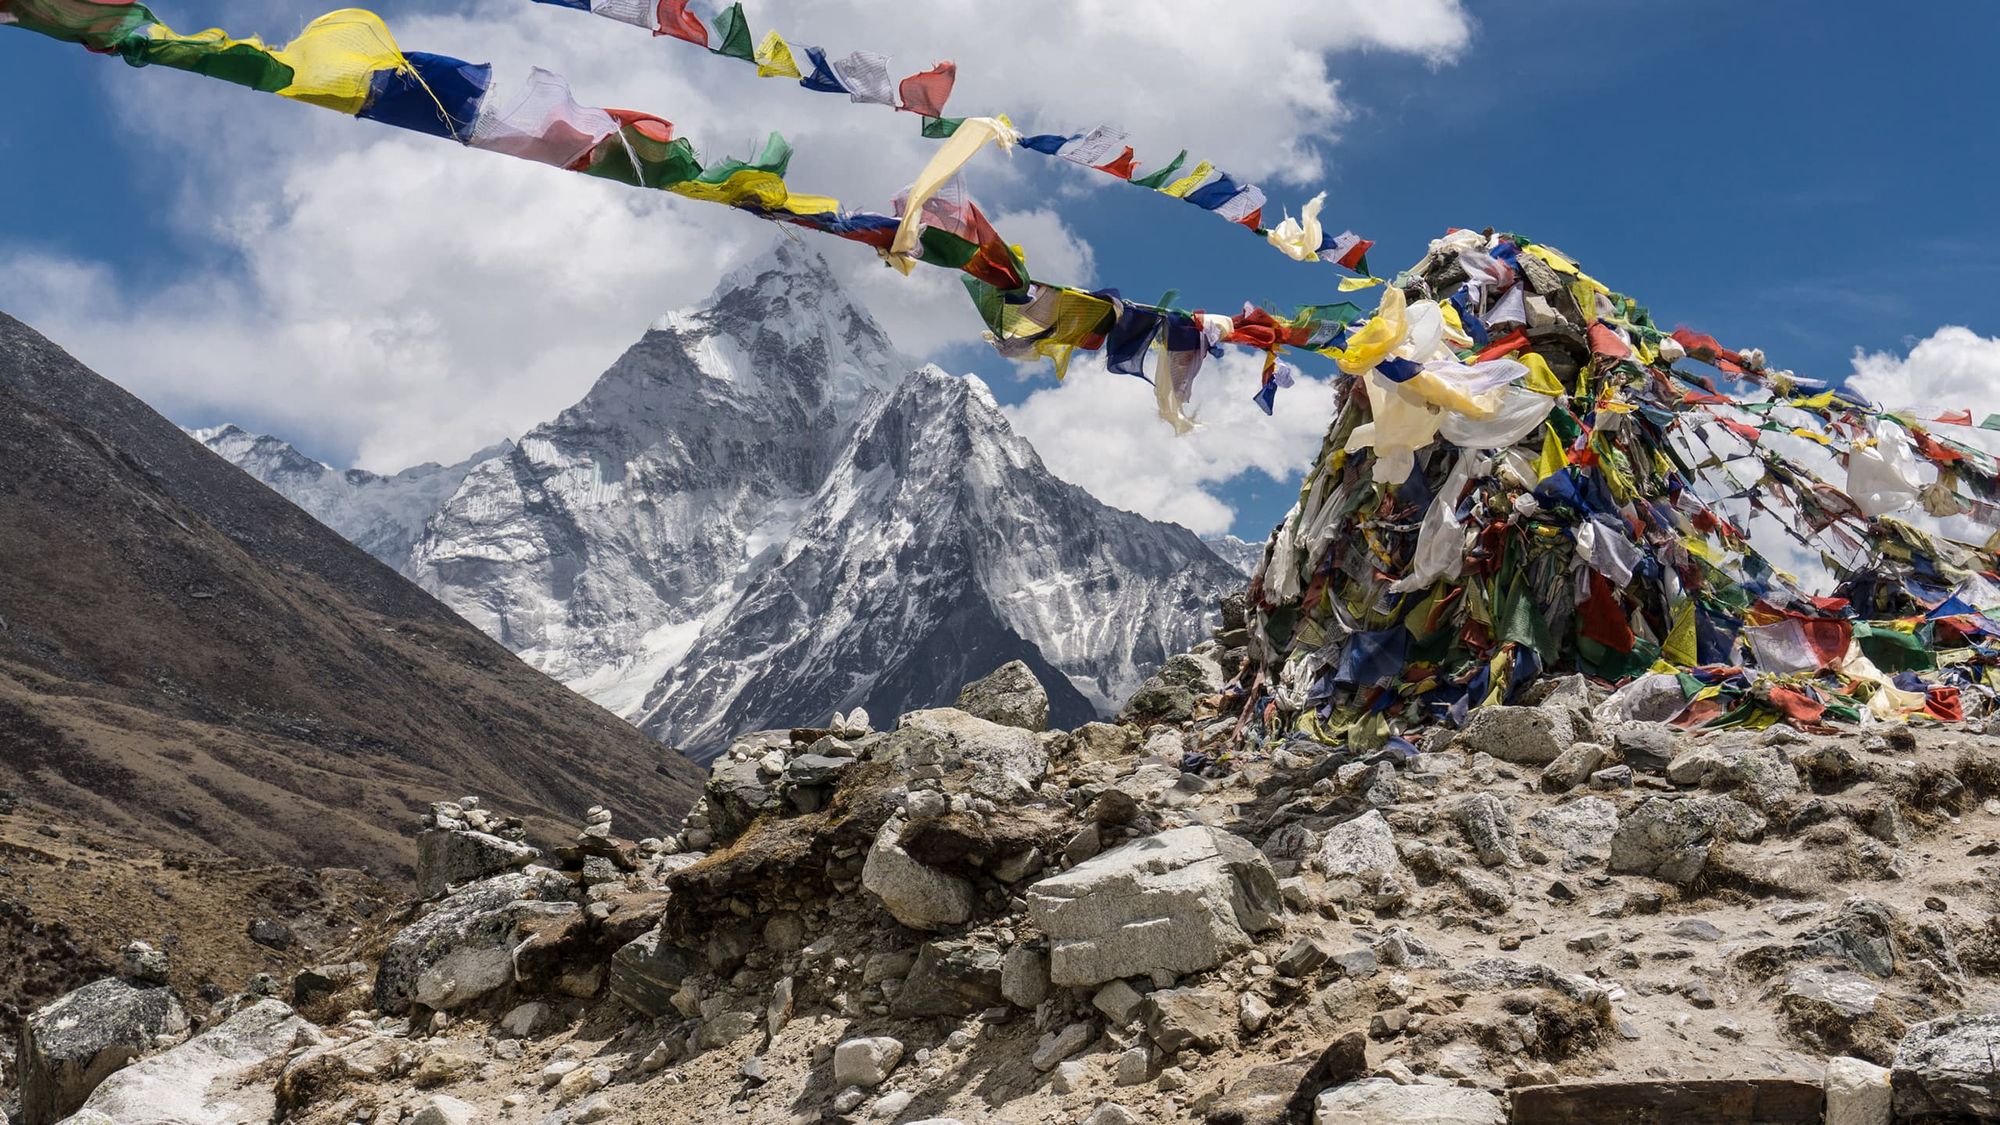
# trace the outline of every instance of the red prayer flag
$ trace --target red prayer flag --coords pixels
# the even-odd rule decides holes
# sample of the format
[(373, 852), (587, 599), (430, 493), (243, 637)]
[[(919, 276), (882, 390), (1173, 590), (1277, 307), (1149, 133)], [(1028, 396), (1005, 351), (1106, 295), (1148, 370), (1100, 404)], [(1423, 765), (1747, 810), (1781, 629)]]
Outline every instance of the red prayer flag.
[(1102, 165), (1095, 166), (1096, 170), (1129, 181), (1136, 172), (1135, 151), (1127, 145), (1119, 157)]
[(689, 0), (659, 0), (657, 11), (657, 28), (654, 36), (671, 36), (707, 48), (710, 42), (708, 29), (699, 18), (687, 11)]
[(1475, 362), (1485, 362), (1509, 355), (1527, 346), (1529, 340), (1525, 327), (1492, 342), (1489, 346), (1477, 354)]
[(1592, 351), (1596, 354), (1617, 359), (1628, 359), (1632, 357), (1632, 353), (1628, 345), (1609, 327), (1598, 322), (1589, 327), (1589, 340)]
[(947, 61), (938, 64), (931, 70), (910, 76), (900, 83), (899, 90), (902, 109), (929, 117), (944, 117), (943, 110), (955, 84), (956, 70), (955, 63)]
[(1933, 717), (1945, 722), (1957, 722), (1963, 720), (1963, 715), (1960, 691), (1956, 686), (1932, 685), (1927, 689), (1925, 710)]

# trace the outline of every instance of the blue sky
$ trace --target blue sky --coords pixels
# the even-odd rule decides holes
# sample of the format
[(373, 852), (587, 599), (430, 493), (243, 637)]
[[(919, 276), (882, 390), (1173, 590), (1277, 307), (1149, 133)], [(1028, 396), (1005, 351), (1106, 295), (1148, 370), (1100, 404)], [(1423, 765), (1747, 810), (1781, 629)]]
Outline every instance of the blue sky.
[[(1986, 0), (1885, 7), (1799, 0), (1521, 0), (1470, 6), (1470, 44), (1441, 61), (1383, 47), (1328, 55), (1347, 119), (1312, 143), (1324, 173), (1299, 183), (1262, 175), (1275, 200), (1300, 200), (1320, 183), (1329, 192), (1328, 221), (1377, 240), (1376, 272), (1388, 273), (1422, 255), (1426, 242), (1449, 226), (1497, 226), (1555, 243), (1613, 287), (1637, 296), (1660, 321), (1697, 326), (1734, 345), (1763, 347), (1774, 364), (1840, 378), (1853, 370), (1856, 350), (1901, 356), (1945, 325), (1965, 325), (1979, 338), (2000, 337), (2000, 262), (1987, 237), (2000, 226), (2000, 148), (1990, 116), (2000, 106), (2000, 79), (1987, 59), (2000, 36), (2000, 5)], [(0, 124), (0, 250), (83, 263), (114, 281), (79, 293), (115, 304), (178, 279), (251, 270), (236, 247), (202, 224), (204, 177), (189, 173), (194, 151), (222, 145), (245, 172), (259, 159), (257, 146), (218, 137), (227, 118), (166, 119), (185, 122), (185, 133), (164, 144), (157, 119), (132, 99), (179, 98), (199, 79), (126, 72), (115, 62), (14, 31), (0, 31), (0, 100), (19, 109)], [(1246, 298), (1280, 305), (1335, 299), (1329, 269), (1291, 263), (1244, 232), (1165, 198), (1132, 191), (1052, 188), (1032, 171), (1001, 190), (1003, 203), (1050, 208), (1088, 249), (1096, 282), (1148, 300), (1175, 289), (1188, 307), (1226, 308)], [(282, 339), (270, 351), (269, 405), (240, 394), (207, 403), (184, 383), (155, 402), (189, 424), (217, 421), (217, 410), (279, 431), (332, 463), (350, 463), (367, 444), (354, 430), (298, 432), (300, 415), (277, 404), (285, 395)], [(1235, 517), (1233, 531), (1259, 538), (1291, 502), (1294, 485), (1253, 472), (1212, 486)], [(1255, 130), (1223, 101), (1204, 104), (1200, 73), (1166, 125), (1201, 138)], [(1047, 383), (1023, 378), (970, 341), (937, 356), (956, 370), (979, 370), (1005, 402), (1019, 403)], [(228, 15), (243, 29), (283, 36), (311, 9), (305, 4), (258, 5), (283, 14), (244, 28), (235, 4), (156, 4), (178, 27)], [(143, 382), (144, 352), (106, 350), (100, 360), (86, 341), (59, 339), (122, 381)], [(328, 114), (228, 90), (232, 112), (279, 121)], [(64, 321), (91, 335), (118, 331), (119, 309)], [(419, 18), (446, 4), (381, 4), (386, 16)], [(209, 225), (235, 223), (241, 199), (216, 199)], [(633, 296), (639, 323), (660, 312), (648, 293)], [(1130, 409), (1143, 414), (1151, 392), (1134, 385)], [(552, 37), (573, 33), (557, 12), (545, 26)], [(1275, 65), (1263, 80), (1281, 85), (1293, 79)], [(720, 268), (707, 259), (687, 264), (690, 274)], [(335, 129), (375, 130), (369, 123), (332, 122)]]

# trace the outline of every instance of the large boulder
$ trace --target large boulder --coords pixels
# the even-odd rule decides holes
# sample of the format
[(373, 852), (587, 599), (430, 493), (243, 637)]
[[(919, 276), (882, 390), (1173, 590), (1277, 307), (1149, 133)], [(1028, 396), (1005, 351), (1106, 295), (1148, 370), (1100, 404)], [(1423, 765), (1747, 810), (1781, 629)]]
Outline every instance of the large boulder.
[(266, 999), (249, 1006), (176, 1047), (118, 1071), (102, 1083), (66, 1125), (261, 1125), (276, 1118), (275, 1085), (260, 1072), (295, 1048), (323, 1042), (322, 1033), (280, 1001)]
[(1162, 971), (1181, 975), (1211, 968), (1252, 946), (1251, 934), (1280, 926), (1281, 904), (1275, 876), (1266, 858), (1248, 841), (1211, 827), (1187, 827), (1136, 840), (1030, 886), (1027, 897), (1031, 915), (1051, 941), (1051, 981), (1062, 986), (1082, 986)]
[(957, 708), (987, 721), (1034, 732), (1043, 732), (1048, 728), (1049, 698), (1046, 691), (1025, 663), (1017, 660), (1009, 663), (980, 679), (964, 685), (957, 699)]
[(673, 1012), (671, 999), (685, 979), (698, 968), (687, 955), (656, 927), (618, 949), (611, 959), (607, 987), (614, 998), (644, 1017), (656, 1019)]
[(1501, 1099), (1486, 1091), (1452, 1086), (1400, 1085), (1389, 1079), (1371, 1078), (1337, 1087), (1319, 1096), (1313, 1119), (1314, 1125), (1506, 1125), (1509, 1118)]
[(1593, 740), (1582, 730), (1569, 708), (1554, 706), (1543, 707), (1495, 706), (1475, 709), (1456, 740), (1466, 747), (1504, 761), (1527, 765), (1546, 765), (1553, 762), (1574, 742)]
[(915, 930), (933, 931), (969, 920), (977, 899), (971, 882), (961, 877), (918, 862), (902, 847), (900, 838), (906, 823), (899, 817), (884, 823), (866, 857), (862, 874), (863, 886), (875, 896), (898, 922)]
[(189, 1030), (189, 1019), (178, 1000), (167, 987), (137, 984), (112, 977), (86, 985), (33, 1012), (21, 1025), (15, 1065), (19, 1077), (21, 1125), (50, 1125), (77, 1111), (101, 1082), (136, 1057), (156, 1047), (161, 1036), (177, 1036)]
[(2000, 1012), (1974, 1015), (1958, 1015), (1920, 1023), (1911, 1028), (1895, 1052), (1892, 1068), (1895, 1110), (1899, 1119), (1938, 1120), (2000, 1120), (2000, 1026)]
[(1221, 664), (1208, 656), (1197, 653), (1183, 653), (1170, 658), (1158, 673), (1146, 680), (1118, 713), (1120, 723), (1179, 722), (1191, 718), (1197, 699), (1220, 692), (1226, 680)]
[(1525, 823), (1535, 838), (1568, 861), (1573, 860), (1579, 865), (1607, 858), (1619, 825), (1616, 806), (1606, 799), (1595, 797), (1583, 797), (1563, 804), (1539, 810), (1529, 816)]
[(1715, 842), (1757, 838), (1767, 825), (1763, 818), (1735, 798), (1710, 796), (1684, 799), (1653, 798), (1621, 821), (1611, 841), (1609, 864), (1611, 872), (1644, 874), (1683, 886), (1694, 881), (1704, 869)]
[(527, 866), (540, 858), (540, 851), (526, 844), (479, 831), (459, 831), (431, 828), (418, 835), (417, 879), (419, 897), (430, 898), (451, 887)]
[(451, 1011), (513, 983), (517, 926), (579, 913), (574, 882), (555, 871), (536, 866), (456, 888), (431, 908), (430, 912), (398, 933), (384, 952), (374, 987), (375, 1006), (386, 1013), (403, 1013), (414, 1003), (434, 1009)]
[(1718, 740), (1698, 743), (1674, 757), (1665, 769), (1667, 780), (1678, 786), (1740, 791), (1757, 807), (1770, 808), (1780, 800), (1800, 793), (1802, 786), (1797, 772), (1779, 748)]
[(963, 768), (971, 771), (964, 787), (975, 795), (999, 802), (1019, 801), (1034, 794), (1049, 766), (1049, 754), (1042, 738), (1036, 733), (986, 720), (954, 708), (939, 708), (908, 713), (901, 718), (900, 730), (919, 732), (941, 744), (943, 768), (948, 772)]

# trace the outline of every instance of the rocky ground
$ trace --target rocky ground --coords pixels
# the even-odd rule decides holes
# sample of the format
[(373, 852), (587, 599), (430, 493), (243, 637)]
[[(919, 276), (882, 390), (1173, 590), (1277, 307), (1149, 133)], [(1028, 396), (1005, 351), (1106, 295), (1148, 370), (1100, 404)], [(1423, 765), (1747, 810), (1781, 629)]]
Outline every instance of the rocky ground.
[(9, 1077), (20, 1122), (252, 1121), (449, 1125), (477, 1122), (1154, 1122), (1962, 1122), (2000, 1120), (2000, 741), (1969, 725), (1693, 735), (1616, 717), (1582, 679), (1545, 682), (1534, 705), (1482, 710), (1465, 730), (1432, 732), (1414, 756), (1348, 757), (1297, 744), (1215, 759), (1235, 721), (1212, 710), (1241, 653), (1212, 645), (1170, 662), (1113, 723), (1046, 732), (1047, 697), (1019, 665), (969, 686), (956, 707), (907, 714), (880, 733), (859, 713), (817, 729), (749, 734), (714, 764), (703, 800), (675, 837), (628, 843), (600, 811), (570, 845), (540, 853), (476, 800), (434, 805), (417, 843), (424, 900), (370, 920), (347, 946), (273, 991), (266, 982), (190, 1020), (144, 949), (28, 1019)]

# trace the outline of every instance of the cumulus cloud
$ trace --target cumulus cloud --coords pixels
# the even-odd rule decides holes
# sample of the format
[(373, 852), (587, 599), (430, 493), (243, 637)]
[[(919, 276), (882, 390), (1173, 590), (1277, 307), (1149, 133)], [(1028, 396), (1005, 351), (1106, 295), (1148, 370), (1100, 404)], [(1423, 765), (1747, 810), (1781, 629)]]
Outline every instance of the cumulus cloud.
[[(275, 430), (332, 459), (390, 471), (423, 459), (448, 460), (549, 417), (576, 398), (659, 311), (699, 301), (723, 273), (774, 237), (751, 217), (401, 134), (184, 74), (106, 67), (104, 81), (125, 129), (118, 141), (145, 151), (186, 267), (173, 284), (151, 290), (106, 264), (71, 260), (43, 244), (0, 245), (0, 300), (103, 371), (185, 422), (245, 421)], [(1226, 19), (1178, 0), (1142, 11), (1113, 0), (1034, 0), (1001, 8), (962, 0), (896, 6), (858, 0), (766, 0), (751, 13), (799, 42), (891, 53), (901, 74), (953, 57), (961, 67), (954, 112), (1003, 112), (1052, 132), (1118, 123), (1143, 153), (1168, 158), (1183, 145), (1237, 173), (1309, 194), (1347, 112), (1335, 73), (1343, 53), (1388, 49), (1434, 65), (1465, 49), (1473, 27), (1459, 0), (1253, 0)], [(782, 131), (797, 147), (790, 180), (857, 206), (882, 209), (933, 150), (908, 116), (755, 78), (753, 70), (619, 24), (520, 0), (479, 0), (423, 15), (389, 12), (404, 47), (494, 61), (500, 86), (538, 64), (570, 76), (580, 101), (662, 112), (708, 156), (752, 154), (768, 129)], [(1007, 237), (1027, 247), (1039, 276), (1089, 285), (1097, 256), (1050, 205), (1073, 191), (1110, 190), (1096, 180), (1036, 156), (985, 153), (969, 172), (971, 186)], [(905, 349), (923, 356), (979, 336), (956, 278), (925, 270), (909, 279), (887, 273), (864, 247), (816, 239)], [(217, 0), (196, 14), (280, 40), (318, 10), (309, 0)], [(1264, 468), (1247, 454), (1192, 453), (1228, 444), (1211, 434), (1169, 456), (1198, 492), (1230, 464)], [(1106, 498), (1215, 525), (1227, 514), (1217, 498), (1145, 496), (1121, 485)], [(1053, 463), (1078, 462), (1080, 450), (1053, 447), (1088, 436), (1052, 428), (1034, 436)], [(1149, 424), (1144, 393), (1119, 407), (1120, 423)]]
[(1983, 337), (1968, 327), (1946, 326), (1910, 346), (1906, 355), (1856, 350), (1848, 387), (1879, 403), (1898, 408), (1971, 409), (1976, 421), (1986, 413), (2000, 413), (2000, 337)]
[(1198, 431), (1180, 438), (1154, 414), (1154, 390), (1139, 378), (1107, 372), (1100, 358), (1078, 358), (1064, 384), (1037, 392), (1006, 412), (1015, 428), (1034, 444), (1050, 470), (1114, 506), (1180, 524), (1206, 536), (1229, 532), (1235, 513), (1217, 493), (1218, 487), (1247, 473), (1259, 473), (1275, 481), (1287, 481), (1313, 462), (1335, 408), (1335, 392), (1325, 380), (1307, 377), (1279, 393), (1276, 413), (1267, 418), (1251, 399), (1260, 385), (1261, 359), (1253, 355), (1231, 353), (1209, 364), (1196, 382), (1191, 412), (1202, 424)]

